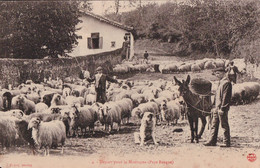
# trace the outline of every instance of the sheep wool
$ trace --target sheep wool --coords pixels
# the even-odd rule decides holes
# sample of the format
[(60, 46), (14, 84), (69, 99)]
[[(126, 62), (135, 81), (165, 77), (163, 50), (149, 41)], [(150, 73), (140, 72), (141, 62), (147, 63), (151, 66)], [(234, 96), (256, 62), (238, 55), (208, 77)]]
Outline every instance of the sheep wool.
[(29, 123), (28, 125), (28, 129), (32, 128), (32, 136), (36, 144), (40, 146), (45, 148), (45, 155), (48, 154), (49, 156), (49, 149), (52, 145), (56, 145), (60, 144), (62, 145), (62, 149), (61, 153), (63, 153), (63, 147), (65, 143), (66, 135), (66, 131), (65, 126), (63, 122), (58, 120), (54, 120), (49, 122), (43, 122), (41, 121), (37, 118), (32, 118)]
[(18, 134), (15, 126), (15, 122), (17, 119), (17, 118), (9, 116), (4, 116), (0, 117), (0, 141), (2, 145), (2, 147), (11, 147), (9, 146), (14, 145), (15, 141), (18, 138)]

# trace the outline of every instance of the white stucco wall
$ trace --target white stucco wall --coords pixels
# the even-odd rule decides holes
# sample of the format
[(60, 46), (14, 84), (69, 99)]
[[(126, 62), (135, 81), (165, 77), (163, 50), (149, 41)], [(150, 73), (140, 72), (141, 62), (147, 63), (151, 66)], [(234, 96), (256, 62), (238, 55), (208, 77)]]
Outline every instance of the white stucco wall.
[[(76, 27), (80, 27), (81, 29), (76, 32), (78, 35), (82, 36), (82, 39), (78, 39), (78, 44), (76, 48), (68, 55), (72, 56), (83, 56), (87, 55), (100, 53), (104, 52), (111, 51), (121, 48), (124, 41), (124, 36), (127, 31), (109, 24), (107, 23), (102, 22), (92, 17), (88, 16), (84, 16), (79, 19), (83, 21)], [(99, 33), (100, 37), (103, 37), (103, 45), (102, 49), (88, 49), (88, 38), (91, 37), (91, 33)], [(132, 45), (131, 46), (130, 50), (132, 51), (130, 55), (133, 55), (133, 40), (131, 40)], [(115, 40), (115, 47), (111, 47), (111, 42)], [(133, 37), (131, 34), (131, 38), (133, 39)]]

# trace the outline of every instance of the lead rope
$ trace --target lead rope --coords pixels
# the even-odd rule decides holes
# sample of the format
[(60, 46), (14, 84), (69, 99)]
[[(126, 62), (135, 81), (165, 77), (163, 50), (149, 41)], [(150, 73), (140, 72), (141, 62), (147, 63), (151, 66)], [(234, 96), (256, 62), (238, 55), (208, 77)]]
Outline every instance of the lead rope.
[(203, 109), (204, 110), (199, 109), (188, 102), (185, 102), (195, 109), (203, 113), (212, 114), (211, 112), (206, 111)]

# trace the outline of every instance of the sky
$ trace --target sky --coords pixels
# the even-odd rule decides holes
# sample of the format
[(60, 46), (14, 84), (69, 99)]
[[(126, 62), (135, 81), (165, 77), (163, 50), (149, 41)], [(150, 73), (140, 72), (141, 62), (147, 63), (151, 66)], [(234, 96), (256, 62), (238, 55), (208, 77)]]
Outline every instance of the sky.
[[(115, 12), (115, 1), (113, 0), (93, 0), (89, 1), (92, 3), (93, 8), (92, 12), (99, 15), (104, 15), (110, 13)], [(120, 4), (119, 13), (123, 12), (127, 12), (128, 11), (133, 10), (140, 5), (140, 0), (119, 0), (119, 6)], [(179, 0), (141, 0), (141, 5), (145, 5), (150, 3), (154, 3), (161, 4), (171, 1), (172, 2), (181, 1)], [(128, 2), (130, 1), (134, 2), (132, 3)]]

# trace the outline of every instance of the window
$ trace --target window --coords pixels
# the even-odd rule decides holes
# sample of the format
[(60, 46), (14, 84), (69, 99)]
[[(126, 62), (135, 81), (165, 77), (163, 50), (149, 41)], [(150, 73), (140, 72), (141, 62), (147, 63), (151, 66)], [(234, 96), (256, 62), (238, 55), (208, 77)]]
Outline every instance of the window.
[(112, 41), (111, 44), (111, 48), (114, 48), (115, 46), (115, 41)]
[(99, 36), (101, 35), (98, 33), (91, 33), (91, 37), (88, 38), (88, 48), (91, 49), (102, 49), (103, 39), (104, 38)]

